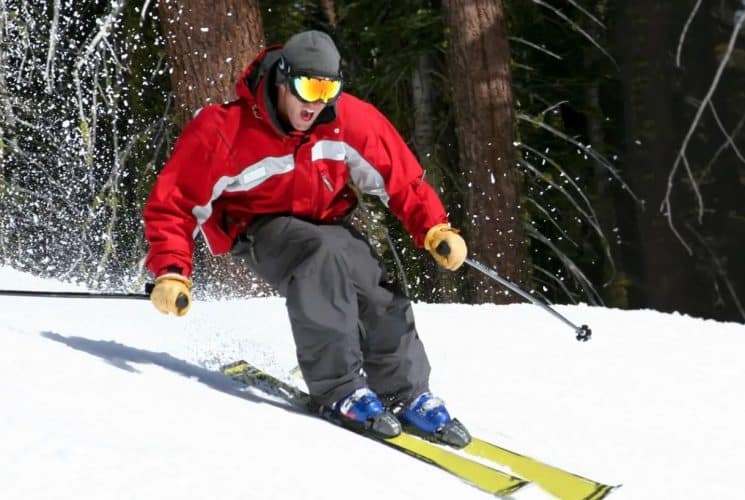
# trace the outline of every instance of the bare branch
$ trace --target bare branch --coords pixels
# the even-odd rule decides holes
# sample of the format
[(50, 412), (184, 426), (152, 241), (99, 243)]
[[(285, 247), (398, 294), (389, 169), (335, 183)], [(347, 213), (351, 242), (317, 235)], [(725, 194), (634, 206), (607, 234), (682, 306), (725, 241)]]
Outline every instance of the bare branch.
[(554, 227), (561, 233), (563, 238), (564, 238), (571, 243), (576, 247), (580, 247), (564, 230), (552, 216), (546, 208), (539, 204), (536, 200), (531, 197), (526, 197), (527, 201), (533, 204)]
[(573, 0), (567, 0), (568, 2), (589, 18), (594, 22), (604, 29), (606, 28), (605, 24), (603, 23), (596, 17), (586, 9), (577, 3)]
[(80, 70), (86, 63), (90, 55), (97, 49), (98, 45), (109, 33), (111, 27), (121, 12), (126, 2), (123, 1), (119, 2), (112, 2), (112, 9), (100, 23), (100, 28), (96, 34), (78, 57), (75, 63), (73, 73), (78, 99), (80, 122), (87, 122), (83, 108), (83, 102), (82, 91), (80, 81)]
[[(699, 177), (701, 179), (705, 177), (721, 155), (727, 148), (729, 145), (729, 141), (725, 140), (720, 146), (700, 174)], [(730, 134), (725, 134), (728, 138), (735, 139), (740, 132), (745, 124), (745, 114), (743, 114), (736, 126)]]
[[(7, 87), (5, 55), (3, 51), (0, 51), (0, 109), (2, 109), (3, 122), (3, 126), (10, 126), (11, 128), (16, 124), (16, 119), (10, 101), (7, 97), (9, 93)], [(0, 0), (0, 43), (4, 42), (5, 28), (7, 22), (6, 15), (5, 4), (4, 0)], [(0, 141), (5, 133), (0, 127)], [(3, 155), (0, 155), (1, 160)]]
[(695, 5), (688, 18), (685, 24), (682, 32), (679, 39), (676, 56), (676, 66), (679, 67), (681, 66), (681, 56), (683, 44), (688, 30), (701, 5), (702, 0), (697, 0)]
[(682, 160), (693, 190), (697, 200), (698, 211), (699, 223), (702, 223), (702, 221), (704, 210), (704, 205), (703, 198), (701, 194), (700, 189), (696, 180), (691, 170), (690, 165), (685, 155)]
[[(745, 15), (741, 15), (733, 29), (726, 51), (715, 74), (711, 85), (699, 107), (692, 123), (684, 139), (675, 161), (669, 173), (666, 192), (665, 196), (660, 208), (660, 211), (665, 214), (668, 221), (668, 225), (684, 247), (685, 247), (688, 253), (692, 255), (692, 249), (682, 237), (675, 227), (672, 216), (671, 197), (674, 179), (681, 162), (685, 165), (690, 177), (690, 170), (685, 156), (688, 145), (700, 121), (702, 116), (719, 84), (723, 73), (729, 61), (735, 46), (737, 39), (745, 21)], [(694, 180), (693, 186), (699, 199), (700, 197), (697, 186)], [(703, 203), (701, 203), (699, 210), (703, 211)]]
[(579, 210), (591, 225), (599, 237), (604, 250), (605, 255), (611, 268), (611, 277), (608, 282), (603, 285), (607, 286), (616, 272), (616, 265), (611, 250), (611, 246), (601, 227), (599, 220), (592, 204), (579, 186), (563, 169), (556, 161), (531, 147), (519, 142), (518, 146), (528, 150), (538, 156), (558, 170), (563, 178), (573, 187), (583, 200), (590, 214), (585, 213), (583, 210)]
[(721, 261), (717, 256), (711, 247), (706, 241), (702, 235), (695, 230), (690, 224), (686, 224), (687, 227), (700, 243), (708, 252), (715, 267), (717, 273), (724, 282), (729, 293), (735, 305), (743, 320), (745, 320), (745, 309), (740, 301)]
[(522, 38), (510, 36), (509, 39), (516, 42), (526, 45), (546, 54), (558, 60), (563, 60), (562, 57), (536, 44), (526, 40)]
[(108, 52), (107, 53), (111, 56), (112, 60), (116, 65), (118, 70), (124, 72), (128, 72), (129, 68), (122, 63), (115, 50), (113, 46), (109, 43), (108, 39), (103, 39), (102, 43)]
[(538, 271), (545, 275), (558, 285), (566, 295), (572, 302), (574, 304), (578, 304), (574, 296), (567, 287), (563, 280), (558, 277), (544, 268), (540, 266), (534, 264), (533, 268)]
[(570, 102), (567, 100), (563, 100), (559, 102), (550, 106), (538, 114), (542, 115), (542, 116), (550, 112), (556, 108), (564, 104)]
[(523, 120), (548, 131), (557, 137), (577, 147), (590, 157), (594, 159), (598, 164), (609, 171), (637, 203), (641, 203), (639, 199), (624, 180), (623, 180), (618, 172), (604, 156), (596, 151), (590, 146), (581, 143), (547, 124), (541, 120), (537, 120), (520, 112), (517, 116), (518, 120)]
[(112, 26), (126, 4), (126, 0), (119, 2), (112, 2), (112, 9), (101, 22), (99, 30), (83, 51), (83, 54), (79, 55), (75, 65), (76, 69), (79, 69), (86, 61), (88, 56), (90, 56), (96, 49), (98, 45), (110, 32)]
[(532, 0), (533, 2), (550, 10), (570, 25), (571, 28), (577, 31), (597, 48), (613, 63), (616, 68), (618, 68), (618, 64), (608, 51), (588, 33), (572, 20), (565, 14), (555, 7), (546, 3), (542, 0)]
[[(559, 184), (553, 181), (545, 174), (539, 170), (528, 161), (524, 159), (519, 159), (518, 162), (527, 169), (531, 171), (550, 186), (560, 192), (589, 223), (596, 229), (597, 222), (593, 212), (592, 216), (584, 210), (577, 202), (571, 194)], [(597, 228), (600, 236), (604, 238), (598, 226)]]
[[(543, 181), (556, 189), (565, 196), (580, 214), (598, 236), (601, 242), (608, 260), (615, 273), (615, 265), (607, 238), (602, 229), (592, 206), (584, 194), (574, 182), (569, 178), (569, 182), (578, 190), (580, 195), (585, 201), (589, 209), (589, 213), (582, 209), (569, 192), (562, 186), (552, 181), (546, 176), (524, 159), (518, 159), (520, 163), (541, 177)], [(556, 163), (549, 159), (561, 173), (563, 177), (568, 178), (567, 174)]]
[(715, 120), (718, 126), (722, 132), (726, 139), (725, 145), (729, 144), (741, 162), (745, 163), (745, 158), (735, 143), (732, 136), (729, 135), (719, 116), (713, 103), (714, 102), (710, 102), (709, 105)]
[(47, 59), (44, 77), (46, 84), (45, 90), (48, 94), (52, 94), (54, 90), (54, 63), (56, 47), (58, 40), (58, 28), (59, 20), (60, 0), (53, 0), (53, 14), (49, 34), (49, 46), (47, 55)]
[(24, 50), (18, 69), (15, 73), (22, 77), (25, 71), (26, 63), (29, 60), (33, 61), (33, 56), (31, 46), (30, 34), (32, 31), (27, 20), (30, 18), (33, 19), (27, 11), (27, 7), (24, 3), (21, 10), (25, 14), (19, 18), (24, 20), (23, 21), (25, 25), (25, 29), (21, 30), (21, 38)]
[(549, 247), (559, 259), (570, 274), (584, 290), (586, 296), (592, 305), (604, 305), (602, 298), (591, 282), (573, 261), (557, 247), (547, 238), (539, 232), (536, 228), (529, 224), (524, 224), (524, 229), (529, 236)]
[(150, 0), (145, 0), (145, 2), (142, 8), (141, 13), (140, 27), (142, 27), (145, 21), (146, 15), (150, 4)]
[(516, 143), (517, 147), (524, 149), (537, 156), (558, 170), (562, 178), (564, 178), (578, 193), (582, 198), (585, 204), (592, 215), (591, 219), (595, 221), (598, 220), (591, 202), (579, 186), (556, 161), (532, 147), (523, 143)]

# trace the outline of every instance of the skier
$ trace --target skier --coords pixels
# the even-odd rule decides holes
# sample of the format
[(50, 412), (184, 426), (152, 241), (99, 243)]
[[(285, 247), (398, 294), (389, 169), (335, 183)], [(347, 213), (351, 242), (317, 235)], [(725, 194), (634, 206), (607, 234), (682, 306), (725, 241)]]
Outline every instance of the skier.
[[(247, 68), (237, 84), (237, 101), (204, 107), (184, 129), (155, 184), (144, 209), (145, 234), (150, 246), (145, 265), (157, 277), (150, 298), (159, 311), (183, 316), (189, 310), (194, 236), (201, 231), (212, 254), (231, 253), (285, 297), (299, 364), (311, 395), (322, 411), (349, 425), (358, 425), (384, 437), (396, 436), (403, 426), (426, 437), (460, 447), (471, 441), (467, 430), (429, 390), (430, 365), (415, 327), (411, 304), (401, 292), (386, 284), (385, 268), (365, 238), (350, 226), (348, 218), (358, 202), (350, 182), (363, 192), (379, 196), (405, 226), (417, 246), (426, 248), (441, 266), (454, 271), (462, 265), (467, 253), (465, 241), (449, 224), (441, 201), (424, 179), (423, 169), (390, 122), (373, 106), (343, 91), (340, 55), (331, 38), (321, 31), (305, 31), (292, 36), (284, 46), (267, 47)], [(435, 250), (444, 241), (451, 250), (445, 257)]]

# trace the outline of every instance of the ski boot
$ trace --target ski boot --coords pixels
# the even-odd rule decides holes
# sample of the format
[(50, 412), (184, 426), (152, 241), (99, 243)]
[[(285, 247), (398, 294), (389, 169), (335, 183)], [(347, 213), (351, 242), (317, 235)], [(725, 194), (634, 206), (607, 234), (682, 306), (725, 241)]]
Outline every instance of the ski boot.
[(471, 436), (467, 429), (456, 419), (451, 418), (442, 400), (425, 391), (411, 402), (398, 410), (397, 416), (407, 431), (420, 436), (431, 441), (449, 445), (456, 448), (463, 448), (471, 442)]
[(336, 420), (339, 424), (367, 432), (381, 438), (389, 438), (397, 436), (401, 433), (401, 424), (391, 412), (386, 410), (377, 395), (367, 387), (362, 387), (335, 403), (328, 409), (332, 413), (331, 417)]

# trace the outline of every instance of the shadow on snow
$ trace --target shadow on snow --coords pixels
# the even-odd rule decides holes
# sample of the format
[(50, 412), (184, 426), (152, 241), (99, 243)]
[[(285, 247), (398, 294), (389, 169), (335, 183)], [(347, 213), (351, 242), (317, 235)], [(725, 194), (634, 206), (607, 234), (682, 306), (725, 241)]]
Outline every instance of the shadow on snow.
[(133, 364), (152, 364), (201, 383), (215, 390), (255, 403), (261, 403), (271, 405), (293, 413), (304, 414), (305, 413), (284, 403), (273, 400), (259, 392), (249, 392), (243, 384), (239, 384), (220, 372), (209, 370), (174, 357), (166, 353), (158, 353), (134, 348), (112, 341), (92, 340), (80, 337), (68, 337), (49, 331), (43, 331), (40, 336), (65, 345), (71, 348), (100, 358), (109, 364), (119, 369), (132, 373), (140, 373)]

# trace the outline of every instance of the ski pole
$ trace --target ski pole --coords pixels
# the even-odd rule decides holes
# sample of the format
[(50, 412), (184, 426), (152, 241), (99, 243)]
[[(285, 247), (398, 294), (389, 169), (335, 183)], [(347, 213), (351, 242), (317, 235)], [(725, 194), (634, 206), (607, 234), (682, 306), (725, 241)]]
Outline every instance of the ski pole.
[[(149, 300), (151, 292), (154, 286), (151, 282), (146, 285), (146, 293), (142, 294), (134, 293), (107, 293), (85, 292), (51, 291), (21, 290), (0, 290), (0, 296), (13, 296), (32, 297), (55, 298), (77, 298), (100, 299), (138, 299)], [(184, 294), (179, 294), (176, 303), (177, 308), (182, 309), (189, 305), (189, 298)]]
[[(500, 276), (497, 272), (483, 264), (470, 258), (466, 258), (465, 263), (511, 290), (529, 301), (545, 310), (572, 328), (576, 334), (576, 340), (583, 342), (588, 341), (591, 337), (592, 333), (590, 328), (586, 325), (577, 326), (570, 321), (553, 308), (523, 290), (515, 284), (508, 280)], [(444, 241), (437, 246), (436, 250), (439, 255), (446, 256), (450, 254), (450, 246)]]

